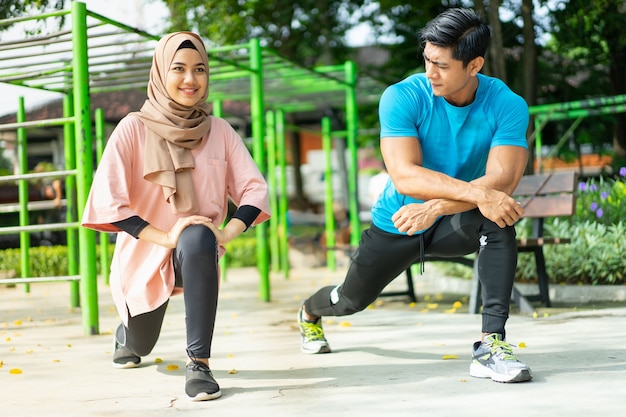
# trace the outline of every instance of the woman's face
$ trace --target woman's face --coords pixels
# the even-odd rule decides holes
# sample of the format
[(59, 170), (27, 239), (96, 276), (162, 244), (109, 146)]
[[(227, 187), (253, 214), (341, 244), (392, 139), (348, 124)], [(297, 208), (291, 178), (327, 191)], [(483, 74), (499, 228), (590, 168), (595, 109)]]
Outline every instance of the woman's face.
[(200, 54), (197, 50), (189, 48), (184, 48), (177, 51), (167, 72), (165, 83), (166, 90), (172, 100), (183, 106), (191, 107), (198, 103), (204, 95), (208, 86), (208, 70), (203, 63)]

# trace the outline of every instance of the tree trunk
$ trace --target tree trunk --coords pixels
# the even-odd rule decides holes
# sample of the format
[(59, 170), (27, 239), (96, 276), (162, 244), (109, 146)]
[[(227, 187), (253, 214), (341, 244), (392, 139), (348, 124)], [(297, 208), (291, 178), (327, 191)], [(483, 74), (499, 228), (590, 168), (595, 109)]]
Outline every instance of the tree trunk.
[[(485, 66), (484, 64), (482, 72), (486, 75), (493, 76), (494, 72), (493, 67), (493, 63), (491, 50), (487, 50), (487, 56), (485, 62)], [(487, 14), (484, 2), (483, 0), (475, 0), (474, 5), (475, 10), (479, 12), (482, 16), (486, 18)]]
[[(618, 48), (611, 55), (611, 64), (609, 72), (612, 88), (612, 93), (616, 95), (626, 94), (626, 80), (624, 76), (626, 73), (626, 63), (624, 58), (626, 55), (626, 47)], [(626, 113), (621, 112), (615, 115), (617, 122), (613, 140), (614, 150), (620, 158), (626, 158)]]
[[(523, 0), (521, 10), (523, 22), (523, 36), (524, 40), (523, 49), (523, 96), (529, 106), (535, 105), (537, 98), (536, 62), (537, 62), (535, 38), (535, 30), (533, 18), (533, 0)], [(529, 160), (526, 169), (526, 174), (530, 174), (534, 172), (534, 143), (529, 143)], [(528, 129), (528, 133), (532, 132), (534, 123), (531, 118)]]
[(500, 79), (507, 84), (504, 49), (503, 46), (502, 27), (499, 18), (499, 9), (501, 2), (500, 0), (490, 0), (488, 9), (489, 17), (489, 21), (492, 31), (492, 37), (489, 50), (490, 56), (493, 62), (492, 63), (493, 76)]

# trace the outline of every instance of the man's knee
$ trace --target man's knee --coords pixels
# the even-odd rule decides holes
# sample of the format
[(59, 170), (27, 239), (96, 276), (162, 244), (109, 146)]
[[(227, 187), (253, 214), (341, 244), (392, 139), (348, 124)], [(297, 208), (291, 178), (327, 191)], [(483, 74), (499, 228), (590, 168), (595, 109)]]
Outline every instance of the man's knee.
[(330, 294), (330, 300), (334, 310), (337, 312), (337, 315), (349, 315), (363, 310), (369, 306), (375, 299), (366, 298), (366, 293), (348, 295), (343, 292), (341, 287), (336, 287)]

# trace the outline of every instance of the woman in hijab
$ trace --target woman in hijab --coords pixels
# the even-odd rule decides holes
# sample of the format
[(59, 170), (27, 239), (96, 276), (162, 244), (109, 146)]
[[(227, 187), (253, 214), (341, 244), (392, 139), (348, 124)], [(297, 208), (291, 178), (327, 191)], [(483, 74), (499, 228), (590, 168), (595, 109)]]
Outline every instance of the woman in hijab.
[[(210, 370), (209, 362), (217, 305), (219, 281), (218, 259), (225, 253), (224, 245), (252, 226), (270, 218), (267, 184), (240, 137), (225, 120), (209, 115), (208, 98), (208, 57), (202, 40), (195, 33), (178, 32), (164, 36), (159, 42), (154, 53), (146, 101), (139, 112), (131, 113), (122, 119), (110, 137), (95, 175), (82, 220), (82, 225), (98, 231), (119, 232), (112, 261), (110, 283), (113, 299), (122, 322), (115, 332), (113, 366), (121, 369), (140, 366), (142, 356), (148, 355), (156, 344), (170, 296), (184, 291), (187, 345), (186, 394), (194, 401), (211, 400), (221, 396), (221, 391)], [(229, 197), (238, 209), (224, 226), (220, 227), (226, 218)]]

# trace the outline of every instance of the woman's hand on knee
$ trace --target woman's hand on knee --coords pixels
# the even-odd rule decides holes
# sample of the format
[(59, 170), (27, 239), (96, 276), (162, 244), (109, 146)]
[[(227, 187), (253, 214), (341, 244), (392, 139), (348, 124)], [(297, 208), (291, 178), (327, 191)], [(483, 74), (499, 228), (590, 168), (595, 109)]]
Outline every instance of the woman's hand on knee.
[(177, 246), (180, 236), (184, 229), (191, 225), (203, 225), (212, 228), (209, 226), (214, 226), (211, 219), (204, 216), (195, 215), (191, 216), (179, 218), (169, 231), (166, 233), (165, 240), (162, 245), (170, 248), (174, 248)]

